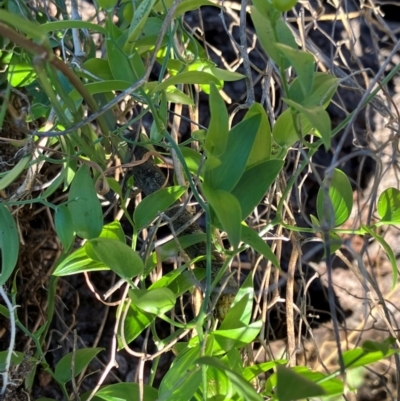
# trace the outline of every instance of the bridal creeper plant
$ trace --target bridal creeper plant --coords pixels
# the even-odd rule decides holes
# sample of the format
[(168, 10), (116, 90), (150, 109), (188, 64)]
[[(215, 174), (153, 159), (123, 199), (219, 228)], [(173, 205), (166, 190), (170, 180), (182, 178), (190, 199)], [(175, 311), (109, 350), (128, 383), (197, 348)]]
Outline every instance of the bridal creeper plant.
[[(226, 81), (244, 79), (243, 75), (218, 68), (209, 60), (201, 44), (183, 27), (182, 15), (203, 5), (216, 6), (205, 0), (122, 2), (116, 11), (117, 0), (97, 0), (97, 5), (105, 17), (102, 25), (68, 18), (62, 1), (56, 1), (64, 20), (48, 21), (42, 13), (33, 15), (23, 2), (5, 1), (0, 12), (1, 60), (7, 67), (0, 121), (4, 122), (11, 91), (24, 91), (32, 103), (27, 120), (33, 122), (42, 117), (48, 121), (45, 129), (30, 133), (25, 140), (23, 156), (14, 167), (0, 176), (0, 190), (7, 190), (25, 171), (42, 162), (60, 165), (58, 176), (38, 195), (22, 201), (12, 194), (0, 203), (1, 293), (7, 306), (0, 306), (0, 313), (9, 318), (12, 336), (9, 349), (0, 353), (0, 362), (3, 378), (2, 396), (10, 384), (9, 369), (26, 358), (23, 353), (12, 351), (16, 327), (33, 340), (37, 350), (29, 361), (33, 366), (24, 384), (29, 392), (38, 364), (59, 384), (66, 400), (70, 398), (68, 387), (102, 349), (98, 348), (78, 349), (64, 356), (53, 369), (47, 363), (43, 348), (52, 318), (57, 277), (101, 270), (112, 270), (126, 286), (125, 298), (116, 310), (118, 324), (115, 347), (120, 351), (149, 328), (159, 352), (154, 357), (145, 355), (143, 360), (152, 361), (152, 372), (148, 383), (121, 383), (101, 386), (79, 396), (81, 400), (261, 400), (265, 398), (282, 401), (344, 394), (345, 389), (340, 370), (327, 374), (312, 371), (304, 366), (286, 367), (288, 360), (276, 360), (250, 365), (244, 364), (241, 351), (257, 339), (262, 326), (262, 320), (251, 322), (254, 290), (251, 273), (232, 299), (230, 307), (219, 326), (211, 325), (213, 300), (211, 291), (222, 275), (211, 271), (212, 231), (217, 229), (226, 233), (231, 246), (226, 252), (226, 265), (249, 245), (279, 269), (279, 262), (271, 249), (245, 221), (280, 176), (289, 149), (300, 141), (307, 152), (302, 163), (285, 188), (270, 229), (282, 225), (290, 230), (320, 233), (325, 242), (325, 254), (329, 255), (340, 247), (340, 234), (349, 232), (340, 228), (349, 218), (352, 207), (352, 189), (348, 178), (339, 168), (328, 171), (318, 194), (316, 216), (310, 216), (310, 228), (291, 227), (282, 217), (284, 204), (296, 180), (320, 146), (329, 151), (332, 137), (351, 119), (350, 115), (338, 129), (332, 130), (330, 118), (326, 110), (338, 85), (338, 79), (330, 74), (317, 72), (313, 55), (300, 49), (281, 14), (297, 4), (292, 0), (254, 0), (250, 13), (260, 44), (279, 72), (286, 109), (278, 116), (273, 127), (263, 105), (251, 103), (242, 121), (233, 126), (219, 91)], [(48, 321), (35, 332), (30, 332), (18, 318), (16, 303), (16, 283), (12, 280), (19, 253), (18, 229), (13, 214), (14, 207), (40, 202), (54, 211), (54, 225), (63, 249), (49, 284)], [(121, 184), (107, 175), (107, 164), (115, 151), (126, 162), (130, 149), (121, 129), (117, 129), (112, 107), (128, 96), (143, 105), (141, 117), (149, 113), (153, 121), (149, 135), (141, 140), (151, 150), (155, 144), (172, 149), (182, 166), (187, 183), (163, 188), (144, 198), (131, 216), (124, 206), (127, 197)], [(140, 233), (187, 192), (188, 187), (205, 212), (207, 233), (177, 237), (144, 257), (135, 250)], [(167, 130), (169, 104), (194, 106), (190, 85), (197, 85), (209, 95), (211, 120), (207, 129), (193, 133), (205, 155), (174, 141)], [(400, 223), (400, 191), (390, 187), (378, 198), (377, 209), (380, 219), (374, 224), (350, 232), (372, 236), (382, 245), (393, 265), (393, 285), (397, 280), (397, 267), (393, 252), (378, 232), (379, 226)], [(206, 268), (189, 271), (187, 263), (147, 287), (145, 280), (161, 260), (200, 241), (207, 242)], [(342, 367), (345, 371), (375, 362), (396, 353), (392, 339), (379, 343), (368, 341), (362, 346), (342, 353)], [(203, 303), (197, 316), (187, 323), (177, 322), (170, 313), (180, 296), (190, 291), (204, 277), (206, 285)], [(122, 209), (133, 231), (132, 243), (127, 243), (126, 234), (118, 220), (105, 225), (98, 195), (104, 187), (119, 195)], [(53, 53), (53, 48), (79, 37), (80, 31), (100, 34), (104, 40), (104, 58), (97, 57), (95, 41), (86, 33), (83, 45), (87, 58), (80, 64), (78, 49), (61, 49), (72, 56), (74, 63), (67, 65)], [(176, 358), (157, 389), (152, 384), (160, 355), (173, 349)], [(157, 335), (155, 323), (159, 318), (176, 327), (168, 338), (160, 339)], [(57, 160), (50, 153), (27, 151), (29, 143), (42, 144), (61, 155)], [(51, 203), (56, 190), (69, 194), (63, 203)], [(274, 371), (261, 386), (256, 377), (267, 371)], [(159, 79), (152, 80), (149, 74), (156, 63), (159, 67)], [(286, 79), (289, 68), (297, 76), (290, 81)], [(96, 121), (101, 135), (95, 133), (90, 121)], [(190, 341), (178, 341), (191, 331)], [(12, 290), (10, 301), (6, 285)], [(116, 12), (119, 23), (113, 21)]]

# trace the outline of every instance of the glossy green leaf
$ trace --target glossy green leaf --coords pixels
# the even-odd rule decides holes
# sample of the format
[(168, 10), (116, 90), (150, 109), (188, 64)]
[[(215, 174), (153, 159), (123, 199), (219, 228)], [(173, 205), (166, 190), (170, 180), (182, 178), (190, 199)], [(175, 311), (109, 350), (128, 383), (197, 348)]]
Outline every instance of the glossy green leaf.
[(222, 190), (216, 190), (210, 189), (207, 185), (203, 185), (203, 190), (224, 231), (228, 234), (229, 240), (232, 246), (236, 249), (239, 244), (241, 236), (241, 218), (242, 214), (238, 200), (230, 193)]
[(95, 58), (91, 58), (85, 62), (83, 66), (84, 70), (89, 72), (97, 77), (102, 79), (104, 81), (109, 81), (113, 80), (113, 77), (108, 60), (104, 59)]
[(159, 190), (145, 197), (136, 208), (134, 212), (133, 217), (137, 230), (140, 230), (148, 226), (157, 216), (168, 208), (182, 196), (188, 188), (184, 186), (171, 186)]
[(213, 338), (220, 348), (227, 352), (233, 348), (240, 348), (244, 347), (252, 342), (258, 335), (262, 326), (262, 321), (260, 320), (247, 325), (241, 325), (241, 327), (231, 328), (224, 330), (217, 330), (213, 332)]
[(287, 364), (287, 360), (276, 360), (274, 361), (270, 361), (257, 364), (246, 367), (243, 370), (243, 378), (247, 381), (249, 382), (259, 375), (269, 371), (270, 370), (277, 366), (278, 364), (285, 365)]
[(372, 350), (361, 348), (357, 348), (355, 349), (343, 352), (343, 361), (346, 369), (350, 369), (371, 364), (384, 359), (396, 353), (399, 350), (390, 349)]
[(56, 232), (65, 250), (68, 250), (71, 246), (74, 240), (74, 231), (73, 222), (71, 214), (69, 210), (66, 206), (62, 205), (57, 207), (56, 211), (54, 215), (54, 221)]
[(226, 148), (229, 134), (229, 118), (225, 103), (215, 85), (210, 85), (210, 95), (209, 99), (211, 116), (206, 138), (205, 146), (207, 153), (218, 158), (223, 154)]
[(321, 106), (326, 109), (335, 93), (339, 83), (339, 79), (332, 75), (327, 73), (318, 72), (314, 72), (313, 86), (311, 92), (306, 96), (305, 96), (301, 87), (301, 81), (300, 77), (296, 77), (291, 84), (289, 90), (289, 98), (294, 101), (305, 106)]
[(4, 285), (11, 275), (17, 263), (19, 251), (19, 237), (17, 227), (13, 217), (7, 207), (0, 203), (0, 241), (1, 263), (0, 286)]
[[(85, 348), (76, 350), (75, 355), (71, 352), (64, 356), (57, 364), (55, 370), (55, 376), (57, 380), (64, 384), (72, 379), (72, 360), (74, 363), (74, 377), (78, 376), (80, 372), (87, 367), (92, 360), (98, 353), (105, 348)], [(72, 359), (74, 356), (74, 360)]]
[(282, 168), (284, 163), (282, 160), (273, 159), (255, 165), (245, 171), (236, 185), (231, 192), (238, 200), (240, 204), (242, 212), (242, 220), (245, 220), (253, 211), (261, 201), (272, 184), (275, 180)]
[(262, 239), (254, 230), (243, 224), (242, 223), (241, 237), (241, 241), (248, 245), (256, 251), (264, 256), (268, 260), (276, 267), (280, 270), (280, 265), (278, 260), (267, 243), (267, 242)]
[(41, 28), (44, 32), (63, 31), (74, 28), (79, 29), (85, 29), (101, 33), (106, 37), (108, 37), (109, 33), (107, 29), (106, 29), (101, 25), (80, 20), (57, 20), (53, 21), (47, 22), (41, 25)]
[(133, 289), (129, 290), (129, 296), (133, 304), (143, 311), (157, 315), (161, 315), (166, 313), (174, 307), (176, 301), (174, 293), (168, 288), (163, 287), (161, 288), (156, 288), (144, 290), (139, 290)]
[(314, 72), (315, 68), (314, 61), (314, 56), (310, 53), (288, 46), (284, 44), (279, 43), (275, 45), (278, 49), (284, 56), (295, 70), (300, 82), (300, 85), (303, 91), (304, 96), (307, 97), (311, 92), (313, 87), (314, 81)]
[(261, 116), (257, 114), (237, 124), (229, 133), (228, 139), (224, 153), (218, 159), (218, 163), (216, 163), (216, 158), (212, 155), (207, 154), (207, 159), (205, 165), (204, 176), (205, 182), (211, 188), (218, 190), (224, 190), (230, 192), (240, 180), (245, 170), (247, 162), (249, 156), (261, 122)]
[(117, 240), (123, 243), (126, 243), (126, 238), (120, 222), (116, 220), (104, 226), (100, 235), (100, 238), (105, 238)]
[(87, 239), (98, 237), (101, 232), (103, 224), (103, 218), (101, 205), (96, 192), (93, 181), (90, 175), (89, 169), (86, 164), (83, 164), (77, 172), (71, 184), (68, 196), (68, 208), (71, 214), (73, 220), (74, 230), (78, 236)]
[[(129, 344), (137, 338), (155, 319), (156, 315), (144, 311), (140, 309), (134, 304), (130, 303), (125, 319), (123, 322), (124, 338), (126, 343)], [(118, 340), (118, 351), (124, 348), (120, 332), (121, 332), (121, 327), (117, 336)], [(120, 304), (119, 308), (123, 307), (122, 313), (124, 313), (127, 306), (125, 303), (122, 307)]]
[[(207, 380), (207, 390), (206, 394), (207, 400), (227, 400), (232, 398), (233, 392), (233, 387), (225, 372), (212, 366), (208, 366), (206, 374)], [(205, 393), (202, 385), (198, 391), (198, 395), (200, 396)]]
[[(326, 221), (330, 222), (334, 217), (333, 223), (335, 227), (339, 226), (345, 222), (350, 216), (353, 204), (353, 191), (349, 180), (345, 173), (338, 169), (335, 169), (332, 176), (332, 179), (329, 183), (329, 187), (328, 192), (329, 196), (329, 200), (325, 200), (324, 188), (328, 183), (327, 179), (323, 180), (323, 185), (319, 190), (317, 198), (317, 210), (319, 221)], [(332, 217), (332, 210), (334, 214)]]
[(400, 190), (393, 188), (388, 188), (380, 195), (377, 206), (377, 210), (382, 222), (389, 224), (400, 224)]
[(156, 93), (171, 86), (182, 84), (205, 84), (210, 85), (212, 82), (219, 85), (219, 80), (211, 74), (205, 72), (199, 71), (186, 71), (188, 72), (183, 72), (169, 78), (164, 81), (151, 90), (150, 94)]
[(216, 358), (205, 356), (198, 359), (196, 363), (203, 365), (211, 366), (220, 370), (224, 372), (228, 377), (237, 393), (241, 395), (247, 401), (260, 401), (263, 399), (261, 395), (257, 394), (254, 388), (239, 375), (230, 369), (220, 361)]
[(31, 159), (31, 155), (27, 154), (19, 160), (19, 162), (0, 179), (0, 190), (1, 190), (5, 189), (15, 181), (21, 174), (25, 169), (29, 163)]
[(322, 139), (326, 151), (328, 151), (330, 147), (331, 139), (331, 121), (329, 115), (325, 109), (321, 106), (304, 106), (289, 99), (283, 99), (288, 105), (296, 110), (305, 116), (307, 120), (311, 123), (312, 127), (318, 131)]
[(134, 250), (124, 243), (114, 239), (106, 238), (96, 238), (86, 242), (84, 247), (87, 254), (91, 259), (102, 263), (108, 267), (122, 278), (126, 279), (130, 279), (142, 273), (144, 267), (143, 262), (139, 255)]
[(171, 367), (167, 372), (162, 380), (159, 389), (159, 401), (168, 401), (172, 400), (177, 401), (189, 401), (201, 384), (201, 370), (195, 367), (196, 359), (200, 357), (200, 346), (189, 349), (186, 348), (186, 352), (180, 353), (173, 363)]
[(394, 289), (397, 284), (398, 274), (398, 269), (396, 257), (392, 249), (388, 243), (383, 238), (368, 227), (364, 225), (362, 225), (362, 229), (372, 236), (380, 245), (383, 248), (387, 255), (391, 264), (392, 270), (392, 290)]
[(54, 276), (65, 276), (84, 272), (97, 271), (109, 270), (109, 267), (103, 263), (93, 260), (88, 256), (84, 247), (81, 247), (66, 258), (58, 265), (53, 273)]
[[(127, 382), (123, 383), (119, 383), (106, 386), (102, 387), (96, 394), (99, 399), (107, 401), (126, 401), (139, 400), (141, 396), (140, 395), (140, 386), (136, 383), (132, 383)], [(143, 401), (156, 401), (158, 398), (158, 393), (156, 389), (145, 384), (143, 386)]]
[(238, 73), (238, 72), (221, 69), (215, 66), (211, 66), (210, 68), (210, 72), (217, 78), (222, 81), (227, 82), (233, 81), (237, 81), (245, 78), (245, 75)]
[(219, 329), (222, 330), (226, 330), (233, 329), (245, 326), (249, 324), (251, 319), (253, 307), (254, 297), (254, 292), (252, 276), (253, 275), (249, 274), (237, 293), (229, 311), (225, 317)]
[(297, 373), (291, 369), (277, 364), (277, 394), (279, 401), (289, 401), (320, 396), (327, 394), (324, 389), (310, 380), (305, 378), (299, 373)]

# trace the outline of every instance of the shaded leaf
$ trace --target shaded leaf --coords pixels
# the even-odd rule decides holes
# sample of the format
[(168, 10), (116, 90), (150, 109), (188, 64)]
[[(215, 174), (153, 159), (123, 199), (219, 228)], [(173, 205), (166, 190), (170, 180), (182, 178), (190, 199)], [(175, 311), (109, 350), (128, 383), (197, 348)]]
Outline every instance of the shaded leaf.
[(182, 196), (187, 189), (185, 186), (171, 186), (159, 190), (145, 197), (139, 204), (134, 211), (133, 218), (136, 226), (136, 230), (140, 230), (146, 227), (156, 218), (159, 213), (163, 212)]
[(17, 263), (19, 251), (19, 239), (17, 227), (13, 217), (7, 207), (0, 203), (0, 240), (1, 264), (0, 285), (4, 285), (11, 275)]
[(75, 378), (84, 368), (88, 366), (91, 361), (98, 353), (105, 348), (87, 348), (76, 350), (75, 355), (71, 352), (64, 356), (57, 364), (55, 370), (55, 378), (62, 383), (66, 383), (72, 379), (72, 360), (74, 355), (74, 376)]
[(77, 235), (85, 239), (97, 238), (101, 232), (103, 224), (103, 218), (101, 205), (96, 192), (93, 181), (90, 175), (88, 167), (84, 163), (77, 172), (71, 184), (68, 196), (68, 208), (71, 214), (75, 231)]

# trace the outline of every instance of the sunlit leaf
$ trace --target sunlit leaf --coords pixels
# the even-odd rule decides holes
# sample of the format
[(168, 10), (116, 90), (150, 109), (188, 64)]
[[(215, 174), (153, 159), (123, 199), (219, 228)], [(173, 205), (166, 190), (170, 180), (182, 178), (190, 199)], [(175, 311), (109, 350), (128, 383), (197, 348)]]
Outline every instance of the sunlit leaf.
[[(351, 213), (353, 202), (353, 191), (349, 180), (345, 173), (338, 169), (334, 169), (331, 181), (327, 179), (323, 180), (323, 185), (319, 190), (317, 198), (317, 212), (320, 221), (333, 221), (335, 227), (340, 225), (347, 221)], [(325, 198), (325, 191), (324, 186), (329, 184), (328, 192), (329, 200)]]
[(382, 222), (389, 224), (396, 224), (400, 223), (400, 190), (393, 188), (387, 188), (380, 196), (378, 201), (377, 208), (378, 213), (381, 218)]

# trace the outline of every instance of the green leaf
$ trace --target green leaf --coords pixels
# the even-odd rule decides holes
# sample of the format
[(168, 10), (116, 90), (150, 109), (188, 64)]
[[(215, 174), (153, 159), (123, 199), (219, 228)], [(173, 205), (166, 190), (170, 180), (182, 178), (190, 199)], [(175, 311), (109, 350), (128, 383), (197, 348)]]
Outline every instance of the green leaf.
[(122, 278), (126, 279), (130, 279), (142, 273), (144, 267), (143, 262), (139, 255), (134, 250), (124, 243), (110, 238), (96, 238), (87, 242), (84, 247), (88, 256), (94, 260), (102, 263), (108, 267)]
[(109, 267), (103, 263), (93, 260), (88, 256), (86, 252), (85, 247), (81, 247), (66, 258), (58, 265), (53, 273), (54, 276), (65, 276), (84, 272), (97, 271), (109, 270)]
[(101, 238), (105, 238), (117, 240), (123, 243), (126, 243), (126, 238), (120, 222), (116, 220), (104, 226), (100, 235)]
[[(128, 56), (117, 44), (113, 39), (110, 38), (106, 40), (106, 46), (109, 65), (110, 69), (115, 80), (128, 82), (131, 84), (139, 80), (142, 77), (138, 77), (133, 70), (129, 61)], [(103, 83), (97, 83), (98, 85)]]
[[(233, 391), (233, 387), (230, 381), (227, 376), (222, 370), (209, 366), (206, 373), (207, 381), (207, 385), (206, 400), (224, 400), (231, 399)], [(202, 385), (198, 392), (199, 398), (205, 392)]]
[(184, 147), (180, 147), (180, 149), (185, 160), (185, 162), (191, 174), (195, 175), (195, 176), (199, 175), (199, 176), (202, 180), (203, 176), (202, 173), (198, 171), (202, 162), (202, 155), (197, 151), (191, 148), (182, 146)]
[(213, 190), (204, 184), (203, 190), (221, 225), (223, 230), (228, 234), (229, 240), (234, 249), (237, 249), (241, 236), (241, 218), (242, 214), (238, 200), (231, 193), (221, 190)]
[(400, 223), (400, 191), (395, 188), (387, 188), (380, 196), (378, 201), (377, 208), (378, 213), (383, 223), (392, 224), (396, 224)]
[(68, 199), (69, 203), (68, 208), (71, 214), (73, 221), (74, 229), (77, 235), (85, 239), (88, 239), (98, 237), (101, 232), (103, 224), (103, 218), (101, 205), (96, 192), (93, 181), (90, 175), (88, 167), (84, 163), (77, 172), (71, 184)]
[(237, 81), (245, 78), (246, 76), (242, 74), (236, 72), (218, 68), (215, 66), (211, 66), (210, 68), (210, 72), (217, 78), (222, 81), (227, 82), (233, 81)]
[(206, 272), (204, 268), (194, 269), (195, 270), (186, 271), (179, 275), (168, 287), (174, 292), (175, 296), (179, 296), (185, 293), (191, 289), (195, 286), (199, 286), (199, 283), (205, 278)]
[(64, 384), (72, 379), (72, 367), (73, 355), (74, 357), (74, 377), (78, 376), (89, 364), (94, 357), (101, 351), (105, 348), (85, 348), (85, 349), (77, 349), (74, 356), (72, 352), (64, 356), (57, 364), (55, 370), (55, 376), (58, 381)]
[[(250, 8), (251, 12), (251, 16), (256, 32), (258, 38), (262, 47), (266, 53), (273, 61), (279, 65), (282, 57), (280, 51), (276, 45), (280, 43), (288, 46), (294, 49), (297, 49), (297, 45), (291, 32), (283, 20), (279, 16), (276, 21), (272, 21), (261, 14), (258, 8), (251, 6)], [(289, 59), (283, 58), (283, 64), (285, 69), (290, 67)]]
[(108, 12), (111, 12), (118, 2), (118, 0), (96, 0), (96, 2), (100, 7), (104, 9)]
[(204, 177), (205, 181), (210, 188), (218, 190), (224, 190), (230, 192), (235, 186), (243, 175), (256, 135), (257, 135), (261, 119), (261, 115), (254, 115), (236, 125), (229, 133), (228, 139), (224, 153), (219, 158), (219, 163), (215, 163), (215, 157), (210, 157), (211, 155), (207, 154), (207, 159), (205, 165)]
[(265, 362), (258, 364), (252, 365), (244, 368), (243, 371), (243, 378), (247, 381), (249, 382), (259, 375), (264, 373), (272, 369), (278, 365), (279, 364), (283, 364), (283, 365), (287, 364), (287, 360), (277, 360), (273, 361)]
[(17, 263), (19, 251), (19, 239), (17, 227), (13, 217), (7, 207), (0, 203), (0, 241), (1, 259), (1, 263), (0, 286), (4, 285), (11, 275)]
[(174, 16), (174, 18), (176, 18), (180, 16), (189, 11), (196, 10), (200, 7), (203, 6), (207, 6), (220, 7), (220, 6), (210, 1), (206, 0), (186, 0), (183, 2), (179, 3), (179, 4), (176, 9)]
[(285, 58), (289, 60), (290, 65), (294, 68), (299, 79), (302, 90), (305, 97), (307, 97), (311, 92), (313, 87), (314, 81), (314, 56), (310, 53), (301, 50), (295, 49), (292, 47), (279, 43), (275, 45)]
[(156, 0), (143, 0), (136, 9), (134, 13), (133, 18), (130, 25), (127, 42), (124, 47), (124, 52), (131, 48), (132, 44), (138, 39), (144, 27), (148, 17), (150, 13), (156, 2)]
[[(141, 399), (140, 392), (140, 388), (139, 384), (126, 382), (127, 383), (119, 383), (110, 385), (103, 387), (96, 393), (96, 397), (102, 400), (109, 401), (128, 401), (137, 400)], [(152, 387), (147, 385), (143, 385), (143, 401), (156, 401), (158, 398), (158, 394), (157, 390)]]
[(42, 26), (35, 21), (30, 21), (18, 15), (4, 10), (0, 10), (0, 21), (1, 21), (14, 28), (19, 30), (27, 35), (41, 43), (48, 45), (48, 40), (44, 30), (43, 30)]
[(237, 293), (229, 311), (225, 317), (219, 329), (222, 330), (226, 330), (239, 328), (248, 325), (250, 322), (253, 308), (254, 296), (254, 292), (252, 276), (253, 275), (249, 274)]
[(71, 214), (69, 210), (66, 206), (62, 205), (57, 208), (54, 217), (54, 222), (56, 230), (57, 235), (59, 238), (65, 250), (68, 250), (71, 246), (74, 240), (74, 231), (73, 222)]
[(184, 186), (173, 186), (161, 189), (145, 197), (139, 204), (134, 211), (133, 218), (136, 226), (136, 230), (140, 230), (148, 226), (159, 214), (163, 212), (181, 197), (188, 188)]
[(133, 289), (129, 290), (129, 295), (131, 299), (133, 304), (134, 304), (143, 311), (157, 315), (161, 315), (166, 313), (174, 307), (176, 299), (174, 293), (169, 289), (164, 287), (162, 288), (158, 288), (143, 290), (139, 290)]
[(233, 348), (241, 348), (251, 343), (258, 335), (261, 329), (262, 325), (262, 321), (260, 320), (255, 322), (248, 325), (243, 326), (234, 328), (230, 328), (226, 330), (217, 330), (212, 333), (213, 337), (220, 348), (226, 352), (227, 352)]
[(186, 348), (186, 352), (180, 353), (173, 363), (171, 367), (167, 372), (162, 380), (159, 389), (159, 401), (168, 401), (172, 400), (177, 401), (186, 401), (191, 400), (191, 398), (200, 386), (202, 377), (200, 369), (196, 369), (195, 366), (196, 359), (200, 357), (200, 346), (195, 347), (190, 349)]
[(242, 223), (241, 237), (241, 241), (248, 245), (256, 251), (264, 256), (268, 260), (276, 267), (280, 270), (280, 265), (278, 260), (267, 243), (252, 229)]
[(240, 204), (242, 212), (242, 220), (245, 220), (253, 211), (257, 206), (265, 195), (267, 191), (275, 180), (282, 168), (284, 163), (282, 160), (272, 159), (253, 166), (245, 171), (236, 185), (231, 192), (238, 200)]
[(322, 139), (326, 151), (328, 151), (330, 147), (331, 139), (331, 121), (329, 115), (325, 109), (321, 106), (304, 106), (289, 99), (283, 98), (286, 103), (305, 116), (307, 120), (311, 123), (312, 127), (318, 131)]
[[(131, 302), (125, 318), (123, 322), (124, 337), (127, 344), (128, 344), (135, 340), (155, 319), (156, 315), (144, 311), (140, 309), (134, 304)], [(124, 346), (121, 337), (121, 327), (118, 334), (118, 350), (124, 349)], [(128, 306), (124, 303), (122, 307), (120, 304), (119, 308), (125, 308)]]
[(384, 359), (394, 354), (399, 352), (398, 350), (390, 349), (383, 348), (375, 351), (373, 350), (370, 351), (367, 345), (367, 349), (359, 348), (343, 352), (343, 361), (346, 369), (350, 369), (371, 364)]
[(396, 257), (392, 249), (388, 243), (384, 240), (384, 238), (377, 234), (371, 229), (368, 227), (364, 225), (362, 225), (362, 229), (366, 231), (369, 234), (379, 243), (386, 253), (388, 257), (392, 267), (392, 290), (394, 289), (397, 284), (398, 274), (398, 269)]
[(229, 118), (225, 103), (214, 84), (210, 85), (210, 95), (209, 99), (210, 103), (210, 109), (211, 117), (205, 143), (205, 147), (208, 153), (217, 158), (223, 154), (226, 148), (229, 134)]
[(85, 62), (83, 66), (84, 70), (89, 72), (94, 75), (100, 78), (104, 81), (109, 81), (113, 80), (113, 76), (111, 70), (108, 60), (104, 59), (95, 58), (91, 58)]
[(277, 394), (279, 401), (289, 401), (320, 396), (326, 394), (325, 390), (320, 386), (316, 384), (312, 381), (304, 377), (301, 373), (297, 373), (293, 370), (277, 364)]
[(74, 28), (79, 29), (85, 29), (101, 33), (106, 37), (108, 37), (109, 33), (107, 29), (102, 26), (98, 24), (91, 23), (87, 21), (73, 20), (66, 20), (62, 21), (56, 20), (58, 21), (53, 21), (47, 22), (41, 25), (41, 28), (44, 32), (63, 31)]
[[(353, 191), (349, 180), (345, 173), (338, 169), (335, 169), (332, 176), (332, 180), (329, 182), (329, 188), (328, 192), (329, 196), (329, 201), (325, 199), (325, 193), (324, 188), (328, 183), (327, 179), (324, 180), (322, 186), (319, 190), (317, 198), (317, 210), (319, 221), (332, 221), (332, 216), (334, 219), (334, 226), (336, 227), (342, 225), (350, 216), (353, 204)], [(333, 209), (334, 216), (331, 215)], [(330, 202), (331, 206), (327, 203)]]
[(258, 114), (261, 118), (260, 124), (255, 138), (253, 144), (250, 154), (247, 161), (246, 168), (247, 169), (258, 164), (266, 161), (270, 159), (271, 151), (271, 143), (272, 141), (271, 130), (268, 117), (262, 105), (258, 103), (254, 103), (245, 115), (244, 119), (247, 119)]
[(151, 95), (169, 87), (169, 86), (173, 86), (179, 84), (206, 84), (210, 85), (212, 82), (219, 85), (219, 80), (211, 74), (205, 72), (197, 71), (188, 71), (186, 72), (182, 72), (175, 76), (169, 78), (164, 81), (158, 85), (150, 91), (150, 95)]
[(273, 128), (272, 133), (273, 137), (275, 141), (279, 146), (288, 148), (292, 146), (300, 140), (299, 135), (298, 135), (293, 122), (293, 118), (292, 113), (297, 119), (297, 124), (300, 134), (302, 138), (308, 134), (312, 131), (312, 125), (309, 121), (304, 115), (296, 113), (289, 108), (279, 115)]
[(339, 79), (332, 75), (320, 72), (314, 72), (313, 86), (311, 92), (306, 96), (305, 96), (301, 87), (301, 81), (300, 77), (296, 77), (291, 84), (289, 90), (289, 98), (297, 103), (301, 104), (304, 106), (321, 106), (326, 109), (335, 93), (339, 83)]
[(224, 372), (231, 381), (236, 392), (242, 396), (247, 401), (261, 401), (262, 399), (261, 395), (257, 394), (253, 387), (247, 382), (239, 375), (235, 372), (231, 370), (224, 364), (216, 358), (205, 356), (200, 358), (195, 362), (199, 364), (211, 366), (220, 370)]
[(15, 181), (21, 174), (29, 163), (31, 159), (31, 155), (29, 154), (21, 158), (17, 164), (0, 179), (0, 190), (1, 190), (5, 189)]

